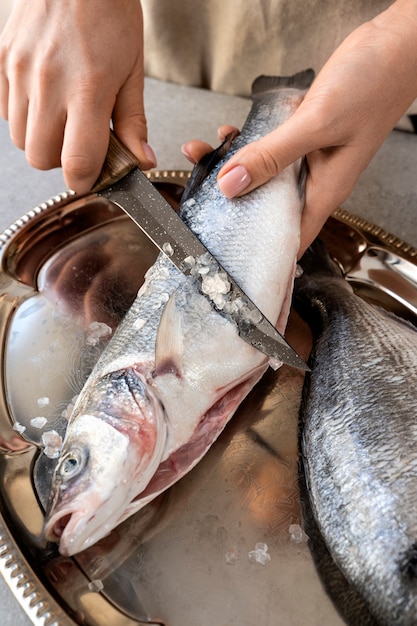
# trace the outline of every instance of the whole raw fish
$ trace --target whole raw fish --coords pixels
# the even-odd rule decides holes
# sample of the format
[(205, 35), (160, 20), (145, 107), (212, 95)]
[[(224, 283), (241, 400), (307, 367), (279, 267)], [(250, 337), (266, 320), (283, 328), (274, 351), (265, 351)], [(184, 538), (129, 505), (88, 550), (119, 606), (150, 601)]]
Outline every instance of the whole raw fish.
[[(88, 547), (175, 482), (195, 465), (218, 436), (240, 403), (268, 367), (267, 357), (240, 339), (232, 322), (213, 310), (206, 297), (198, 290), (196, 278), (185, 278), (162, 253), (149, 271), (137, 298), (92, 372), (77, 401), (68, 426), (60, 458), (55, 471), (45, 533), (48, 540), (57, 541), (62, 554), (71, 555)], [(213, 170), (203, 179), (201, 166), (195, 171), (180, 208), (180, 215), (266, 316), (283, 332), (288, 316), (299, 241), (300, 218), (303, 204), (305, 171), (301, 160), (259, 189), (240, 199), (229, 200), (220, 193), (216, 181), (217, 172), (228, 157), (242, 146), (259, 138), (278, 126), (296, 110), (313, 78), (313, 72), (309, 70), (288, 78), (260, 77), (254, 83), (252, 108), (240, 135), (208, 159)], [(195, 271), (206, 273), (205, 290), (222, 306), (222, 294), (229, 289), (222, 276), (212, 270), (203, 259), (189, 259)]]
[[(345, 577), (365, 602), (376, 623), (388, 626), (411, 626), (417, 623), (417, 363), (417, 330), (412, 324), (365, 301), (356, 295), (318, 241), (300, 261), (305, 273), (295, 281), (294, 302), (300, 313), (314, 325), (317, 334), (310, 363), (311, 372), (306, 379), (302, 412), (302, 451), (309, 498), (316, 521), (330, 553)], [(353, 624), (370, 624), (369, 617)]]

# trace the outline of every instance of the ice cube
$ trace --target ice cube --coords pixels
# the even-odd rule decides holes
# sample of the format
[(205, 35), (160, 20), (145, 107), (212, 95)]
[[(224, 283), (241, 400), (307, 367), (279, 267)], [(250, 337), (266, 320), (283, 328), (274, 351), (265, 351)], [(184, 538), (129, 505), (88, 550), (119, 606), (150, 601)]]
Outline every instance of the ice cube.
[(104, 589), (104, 585), (102, 581), (100, 579), (97, 579), (90, 581), (88, 585), (89, 590), (93, 591), (98, 592)]
[(62, 437), (54, 430), (50, 430), (42, 434), (42, 441), (44, 448), (44, 452), (47, 457), (53, 459), (58, 458), (60, 451), (62, 447)]
[(298, 264), (296, 265), (295, 274), (295, 278), (298, 278), (302, 276), (303, 274), (303, 268)]
[(270, 367), (274, 370), (276, 371), (277, 370), (283, 365), (283, 362), (273, 357), (271, 357), (268, 362)]
[(25, 426), (18, 422), (15, 422), (13, 426), (13, 430), (17, 431), (20, 435), (21, 434), (26, 430), (26, 426)]
[(141, 318), (137, 318), (134, 323), (134, 325), (133, 325), (135, 329), (139, 330), (144, 327), (145, 323), (146, 325), (146, 320), (145, 320)]
[(47, 418), (46, 418), (43, 416), (37, 416), (39, 417), (32, 418), (30, 421), (31, 426), (32, 426), (39, 429), (43, 428), (47, 422)]
[(302, 528), (299, 524), (291, 524), (289, 527), (289, 532), (291, 541), (295, 543), (301, 543), (306, 540), (307, 536), (304, 532)]
[(255, 545), (255, 549), (250, 551), (248, 554), (249, 560), (254, 563), (256, 562), (262, 565), (266, 565), (271, 559), (270, 555), (268, 552), (268, 547), (266, 543), (258, 542)]
[(168, 256), (172, 256), (174, 252), (172, 245), (168, 242), (166, 242), (162, 245), (162, 249), (164, 253)]
[(191, 256), (187, 256), (183, 261), (182, 264), (185, 270), (192, 270), (195, 266), (195, 264), (196, 262), (194, 257), (190, 255)]
[(112, 328), (106, 324), (95, 321), (90, 323), (88, 327), (86, 343), (93, 346), (97, 345), (101, 339), (106, 337), (112, 334)]

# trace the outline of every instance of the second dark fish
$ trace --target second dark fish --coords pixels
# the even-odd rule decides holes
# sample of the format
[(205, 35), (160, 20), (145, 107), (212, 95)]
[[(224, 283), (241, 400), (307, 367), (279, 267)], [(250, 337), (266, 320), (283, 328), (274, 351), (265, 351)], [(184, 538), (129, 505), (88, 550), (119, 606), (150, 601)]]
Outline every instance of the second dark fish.
[(302, 451), (307, 488), (314, 517), (332, 558), (369, 609), (378, 624), (389, 626), (409, 626), (417, 624), (417, 434), (416, 408), (417, 402), (417, 332), (415, 327), (396, 316), (368, 303), (356, 295), (320, 243), (316, 242), (300, 261), (305, 273), (296, 280), (294, 306), (314, 329), (315, 341), (309, 365), (313, 369), (306, 379), (302, 410)]

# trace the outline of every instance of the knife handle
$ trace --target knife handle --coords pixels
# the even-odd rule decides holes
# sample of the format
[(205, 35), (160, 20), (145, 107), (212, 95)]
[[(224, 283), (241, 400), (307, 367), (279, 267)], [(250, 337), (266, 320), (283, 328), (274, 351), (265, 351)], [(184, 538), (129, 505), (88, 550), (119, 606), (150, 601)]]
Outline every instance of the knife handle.
[(100, 174), (92, 189), (93, 192), (101, 191), (125, 176), (136, 167), (139, 167), (139, 161), (121, 141), (117, 137), (111, 129), (110, 134), (109, 145), (105, 161)]

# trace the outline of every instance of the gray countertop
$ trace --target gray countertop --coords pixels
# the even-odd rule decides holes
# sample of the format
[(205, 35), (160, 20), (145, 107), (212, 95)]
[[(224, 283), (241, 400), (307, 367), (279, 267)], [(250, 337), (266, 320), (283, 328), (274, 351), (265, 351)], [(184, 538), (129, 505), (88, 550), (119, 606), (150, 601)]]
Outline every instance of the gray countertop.
[[(248, 100), (208, 92), (203, 90), (178, 86), (147, 79), (145, 92), (149, 131), (149, 140), (158, 157), (158, 169), (191, 169), (190, 165), (180, 152), (180, 145), (189, 138), (198, 138), (217, 145), (217, 127), (225, 122), (241, 127), (250, 105)], [(417, 219), (414, 212), (417, 202), (417, 136), (395, 130), (387, 139), (368, 168), (361, 177), (353, 193), (344, 206), (348, 211), (361, 216), (417, 247)], [(2, 231), (23, 214), (38, 204), (64, 190), (65, 186), (60, 170), (45, 172), (35, 171), (28, 166), (22, 153), (11, 144), (6, 123), (0, 119), (0, 187), (0, 231)], [(2, 626), (25, 626), (31, 623), (15, 600), (7, 586), (0, 577), (0, 613)]]

